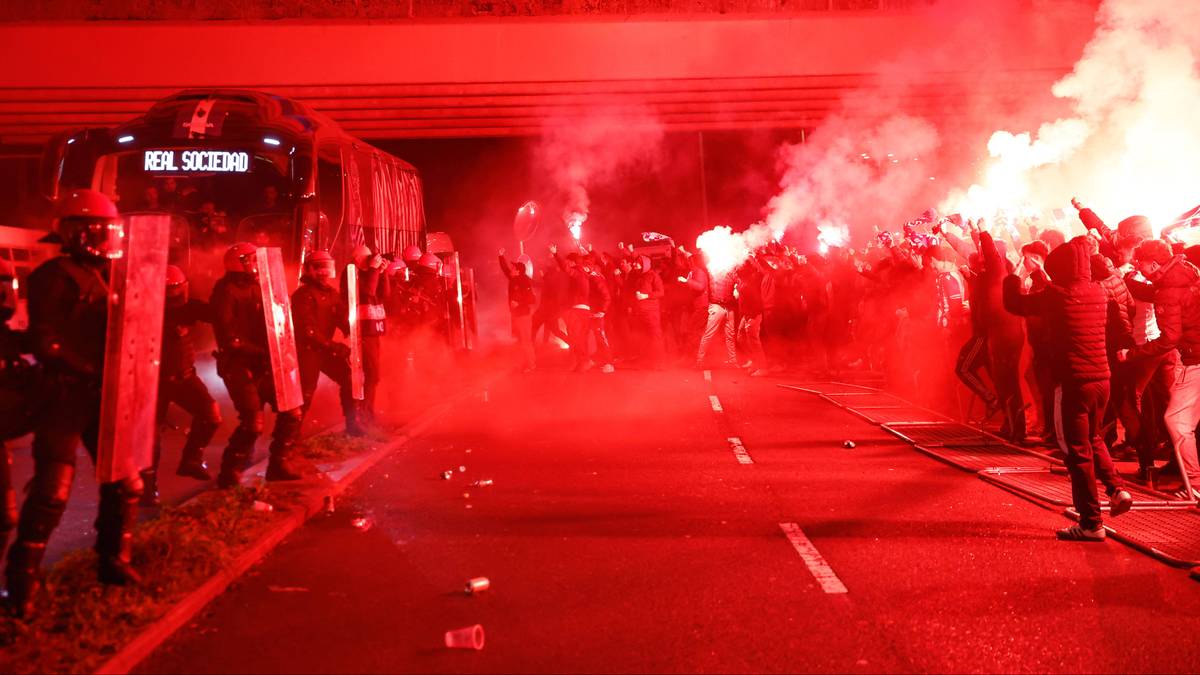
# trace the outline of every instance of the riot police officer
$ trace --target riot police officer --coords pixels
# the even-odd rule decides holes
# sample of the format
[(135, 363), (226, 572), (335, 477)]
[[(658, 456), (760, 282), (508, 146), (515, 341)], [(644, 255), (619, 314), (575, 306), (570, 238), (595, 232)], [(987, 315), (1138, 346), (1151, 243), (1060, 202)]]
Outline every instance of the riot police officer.
[[(193, 333), (200, 322), (212, 323), (208, 303), (189, 297), (189, 283), (186, 274), (178, 267), (169, 264), (166, 273), (166, 289), (157, 415), (160, 429), (165, 424), (168, 408), (173, 402), (191, 416), (191, 424), (175, 474), (203, 481), (212, 479), (204, 458), (204, 453), (222, 422), (219, 406), (196, 371)], [(141, 473), (145, 486), (142, 499), (142, 505), (152, 506), (158, 504), (157, 473), (161, 450), (161, 433), (156, 438), (152, 466)]]
[(351, 378), (350, 347), (333, 339), (336, 330), (340, 329), (344, 335), (349, 335), (348, 317), (333, 282), (337, 276), (335, 263), (332, 255), (324, 251), (314, 251), (305, 260), (300, 285), (292, 296), (293, 317), (297, 346), (300, 379), (304, 402), (302, 418), (310, 407), (321, 372), (338, 384), (347, 435), (362, 437), (365, 433), (358, 423), (356, 403), (352, 397)]
[(16, 528), (18, 515), (16, 495), (12, 485), (12, 457), (4, 442), (25, 435), (32, 429), (33, 392), (37, 382), (35, 368), (21, 357), (26, 351), (24, 334), (9, 327), (8, 323), (16, 309), (15, 269), (9, 261), (0, 259), (0, 556), (6, 550), (10, 533)]
[[(380, 255), (373, 255), (367, 246), (357, 246), (353, 254), (353, 263), (357, 269), (358, 291), (357, 302), (361, 341), (362, 364), (364, 377), (364, 397), (360, 410), (363, 420), (369, 424), (374, 423), (376, 393), (381, 376), (382, 366), (382, 339), (386, 332), (386, 315), (382, 300), (387, 296), (387, 277), (383, 274), (384, 260)], [(348, 301), (345, 284), (343, 282), (343, 300)]]
[[(109, 258), (119, 255), (121, 226), (116, 206), (103, 194), (90, 190), (75, 190), (60, 201), (57, 228), (63, 242), (63, 254), (40, 265), (28, 278), (29, 341), (32, 352), (45, 371), (45, 407), (35, 415), (33, 447), (34, 472), (19, 518), (16, 539), (8, 555), (7, 576), (10, 606), (23, 616), (33, 611), (35, 595), (40, 585), (40, 565), (49, 538), (66, 508), (75, 469), (76, 448), (81, 441), (94, 460), (97, 452), (107, 323)], [(143, 482), (138, 476), (100, 485), (95, 548), (98, 555), (98, 579), (104, 584), (124, 585), (141, 581), (131, 566), (131, 535)]]
[[(242, 241), (230, 247), (224, 257), (225, 275), (214, 284), (210, 301), (217, 351), (218, 373), (224, 381), (238, 416), (238, 423), (223, 454), (217, 485), (224, 488), (237, 486), (264, 426), (263, 405), (276, 406), (273, 375), (263, 310), (263, 295), (259, 285), (255, 245)], [(300, 410), (278, 411), (269, 451), (270, 455), (266, 477), (267, 481), (296, 480), (303, 476), (292, 466), (289, 456), (300, 430)]]

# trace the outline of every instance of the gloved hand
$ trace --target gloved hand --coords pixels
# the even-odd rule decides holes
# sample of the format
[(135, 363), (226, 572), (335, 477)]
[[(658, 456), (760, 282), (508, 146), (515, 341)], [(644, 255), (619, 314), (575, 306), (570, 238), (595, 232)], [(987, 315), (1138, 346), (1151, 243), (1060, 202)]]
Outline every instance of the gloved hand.
[(347, 344), (336, 342), (331, 342), (327, 348), (330, 357), (336, 360), (348, 360), (351, 353), (351, 349)]

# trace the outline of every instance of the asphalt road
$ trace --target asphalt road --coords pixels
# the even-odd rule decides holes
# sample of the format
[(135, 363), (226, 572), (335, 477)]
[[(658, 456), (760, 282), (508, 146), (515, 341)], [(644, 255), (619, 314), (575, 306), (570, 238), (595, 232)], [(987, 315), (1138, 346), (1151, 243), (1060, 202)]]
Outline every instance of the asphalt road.
[[(731, 371), (715, 371), (711, 383), (699, 371), (576, 373), (556, 372), (507, 377), (459, 405), (429, 432), (386, 459), (348, 493), (334, 513), (303, 528), (140, 666), (141, 672), (979, 672), (1194, 672), (1200, 661), (1200, 586), (1182, 573), (1118, 543), (1085, 544), (1057, 542), (1052, 532), (1067, 519), (918, 453), (869, 424), (812, 396)], [(444, 649), (442, 632), (479, 623), (487, 632), (482, 651)], [(488, 576), (492, 589), (473, 597), (461, 591), (468, 577)], [(739, 437), (751, 464), (731, 447), (729, 437)]]

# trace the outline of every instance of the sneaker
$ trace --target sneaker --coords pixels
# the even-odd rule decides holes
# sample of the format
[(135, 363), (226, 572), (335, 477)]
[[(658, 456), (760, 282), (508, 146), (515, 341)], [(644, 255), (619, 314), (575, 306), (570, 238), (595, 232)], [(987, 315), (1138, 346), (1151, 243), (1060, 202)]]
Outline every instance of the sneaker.
[(744, 363), (740, 365), (740, 368), (747, 370), (750, 370), (754, 366), (753, 362), (748, 360)]
[(1131, 494), (1127, 491), (1123, 489), (1119, 489), (1114, 494), (1109, 497), (1110, 513), (1110, 517), (1116, 517), (1129, 511), (1134, 503)]
[(770, 374), (767, 370), (759, 368), (750, 373), (750, 377), (762, 377), (766, 376)]
[(1173, 496), (1178, 499), (1186, 501), (1200, 501), (1200, 491), (1193, 487), (1189, 496), (1187, 489), (1181, 489), (1173, 493)]
[(601, 367), (600, 372), (606, 374), (610, 374), (615, 372), (615, 367), (611, 364), (606, 364)]
[(1069, 527), (1062, 529), (1056, 531), (1056, 535), (1059, 540), (1070, 541), (1093, 542), (1103, 542), (1106, 538), (1106, 532), (1102, 526), (1092, 529), (1085, 529), (1078, 525), (1073, 525)]

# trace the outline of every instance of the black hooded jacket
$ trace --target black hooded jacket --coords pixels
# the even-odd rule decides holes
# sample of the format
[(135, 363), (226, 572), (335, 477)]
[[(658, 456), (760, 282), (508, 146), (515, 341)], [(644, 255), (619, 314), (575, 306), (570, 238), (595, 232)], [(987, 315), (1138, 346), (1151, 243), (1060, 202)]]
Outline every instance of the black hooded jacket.
[(1020, 280), (1015, 274), (1004, 279), (1003, 298), (1005, 308), (1015, 315), (1044, 317), (1053, 337), (1049, 344), (1056, 378), (1063, 383), (1079, 384), (1109, 379), (1110, 373), (1107, 352), (1107, 335), (1110, 324), (1119, 324), (1116, 303), (1110, 300), (1102, 287), (1091, 279), (1091, 259), (1088, 249), (1077, 243), (1068, 243), (1055, 249), (1047, 258), (1045, 267), (1052, 283), (1042, 291), (1022, 295)]
[[(1158, 338), (1134, 348), (1129, 355), (1129, 359), (1152, 358), (1178, 349), (1183, 365), (1200, 365), (1200, 272), (1181, 255), (1177, 255), (1157, 270), (1150, 280), (1151, 285), (1144, 290), (1151, 290), (1156, 320), (1160, 333)], [(1131, 288), (1143, 289), (1130, 281)]]

